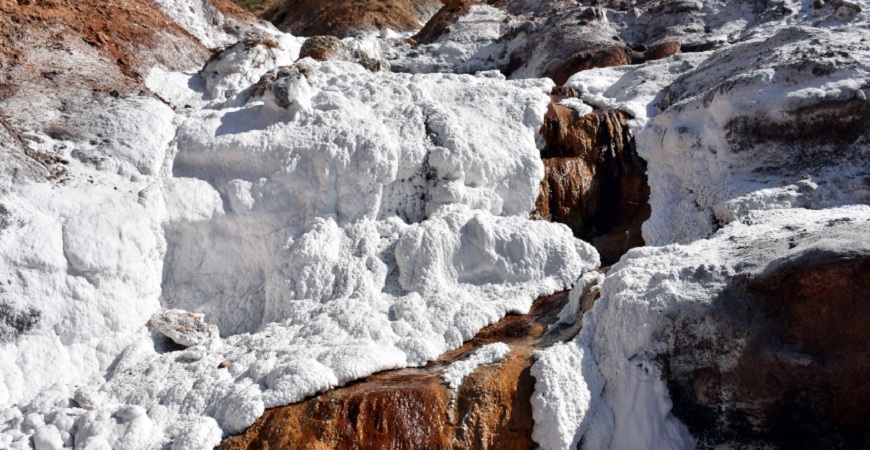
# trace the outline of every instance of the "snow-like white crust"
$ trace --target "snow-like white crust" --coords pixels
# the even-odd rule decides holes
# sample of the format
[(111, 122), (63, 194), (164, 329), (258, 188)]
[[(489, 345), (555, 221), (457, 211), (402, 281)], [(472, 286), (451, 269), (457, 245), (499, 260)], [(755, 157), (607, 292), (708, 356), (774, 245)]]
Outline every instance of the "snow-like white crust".
[(457, 21), (451, 25), (449, 33), (436, 39), (433, 43), (412, 46), (402, 43), (387, 48), (385, 55), (390, 61), (394, 70), (403, 72), (418, 73), (446, 72), (467, 73), (496, 69), (506, 64), (507, 53), (503, 44), (496, 41), (506, 33), (511, 23), (509, 15), (501, 9), (482, 4), (471, 5), (467, 13), (459, 17)]
[[(714, 329), (702, 319), (713, 308), (712, 303), (734, 275), (756, 265), (760, 268), (778, 258), (789, 260), (783, 249), (764, 249), (772, 240), (793, 238), (798, 244), (808, 234), (823, 235), (832, 224), (849, 223), (866, 233), (870, 210), (866, 171), (870, 164), (870, 146), (865, 126), (856, 122), (851, 143), (825, 133), (825, 126), (846, 128), (843, 124), (866, 113), (870, 69), (867, 25), (854, 18), (851, 26), (831, 18), (831, 7), (814, 12), (806, 5), (794, 5), (749, 27), (735, 19), (748, 11), (730, 11), (718, 2), (705, 2), (699, 11), (719, 8), (717, 28), (738, 32), (720, 50), (676, 56), (636, 66), (586, 70), (572, 76), (566, 84), (578, 90), (583, 101), (600, 108), (617, 108), (632, 114), (638, 152), (646, 161), (653, 216), (642, 226), (647, 247), (631, 250), (612, 268), (601, 285), (601, 297), (583, 319), (584, 328), (574, 341), (542, 351), (532, 370), (537, 382), (533, 403), (536, 423), (533, 438), (545, 449), (693, 448), (695, 444), (687, 430), (670, 412), (672, 406), (656, 357), (668, 354), (670, 344), (688, 330), (677, 328), (673, 321), (696, 321), (691, 330), (703, 339), (717, 339)], [(866, 238), (854, 233), (849, 239), (812, 243), (841, 253)], [(573, 292), (562, 322), (569, 322), (577, 307)], [(585, 284), (587, 276), (578, 281), (575, 292)], [(809, 120), (813, 114), (821, 114), (818, 123)], [(727, 355), (715, 364), (728, 365)], [(735, 355), (741, 342), (732, 342)], [(794, 131), (804, 123), (808, 129)]]
[(510, 351), (510, 347), (506, 344), (502, 342), (499, 342), (485, 345), (477, 349), (466, 359), (452, 363), (442, 372), (442, 378), (452, 390), (458, 389), (462, 384), (465, 378), (470, 375), (481, 366), (495, 364), (503, 361)]
[(709, 57), (710, 52), (679, 54), (667, 59), (649, 62), (641, 65), (598, 68), (579, 72), (571, 76), (564, 86), (576, 88), (580, 94), (580, 99), (589, 105), (602, 109), (617, 109), (630, 114), (633, 118), (629, 124), (633, 132), (641, 131), (649, 119), (658, 115), (660, 103), (666, 92), (666, 88), (680, 76), (692, 70)]
[[(509, 313), (525, 313), (536, 298), (569, 288), (577, 277), (599, 265), (597, 252), (562, 225), (529, 220), (543, 171), (537, 139), (553, 83), (547, 80), (507, 82), (499, 78), (447, 75), (373, 74), (350, 62), (308, 62), (306, 105), (291, 112), (268, 99), (224, 94), (243, 91), (260, 76), (223, 77), (229, 90), (215, 89), (208, 109), (179, 108), (178, 116), (158, 101), (130, 104), (119, 120), (149, 117), (126, 128), (148, 136), (140, 151), (155, 160), (142, 167), (112, 159), (100, 163), (72, 160), (68, 184), (5, 185), (2, 202), (9, 211), (10, 226), (0, 233), (1, 270), (9, 280), (10, 307), (24, 315), (32, 308), (40, 314), (34, 325), (0, 345), (4, 363), (0, 369), (0, 445), (18, 449), (35, 443), (130, 448), (211, 448), (226, 434), (242, 432), (267, 408), (287, 404), (381, 370), (425, 364)], [(147, 330), (146, 321), (162, 308), (203, 313), (206, 322), (219, 326), (222, 339), (182, 340), (191, 347), (181, 351)], [(171, 104), (211, 96), (179, 75), (156, 74), (158, 78), (175, 80), (165, 95), (180, 94)], [(70, 156), (77, 144), (44, 139), (44, 149)], [(238, 49), (237, 61), (252, 61), (259, 49)], [(100, 171), (100, 167), (129, 167), (122, 175)], [(112, 132), (124, 137), (124, 125)]]
[[(711, 235), (718, 223), (731, 221), (748, 210), (804, 206), (815, 209), (853, 203), (870, 203), (870, 190), (860, 182), (870, 160), (870, 137), (856, 122), (857, 139), (851, 143), (837, 142), (837, 136), (822, 135), (826, 127), (834, 127), (854, 113), (845, 112), (850, 102), (865, 102), (870, 81), (870, 50), (866, 43), (870, 36), (866, 29), (854, 28), (836, 31), (823, 28), (796, 27), (784, 29), (769, 38), (738, 44), (720, 51), (669, 86), (664, 112), (650, 121), (649, 125), (637, 134), (638, 153), (649, 162), (648, 173), (651, 195), (652, 216), (643, 226), (644, 240), (651, 245), (662, 245), (674, 242), (684, 243)], [(836, 111), (819, 118), (823, 126), (801, 121), (812, 118), (816, 107), (843, 111), (838, 120)], [(813, 128), (799, 131), (789, 131), (801, 123)], [(849, 49), (847, 53), (823, 52), (828, 49)], [(800, 137), (800, 133), (816, 133), (821, 135)], [(810, 184), (797, 186), (805, 178)]]
[[(198, 39), (206, 48), (215, 49), (234, 43), (243, 32), (240, 28), (240, 24), (234, 20), (227, 18), (208, 0), (151, 0), (160, 10), (188, 32)], [(228, 30), (235, 31), (231, 35)]]
[[(584, 329), (575, 340), (543, 351), (531, 371), (536, 378), (534, 439), (544, 448), (689, 448), (693, 440), (675, 417), (655, 359), (674, 332), (663, 320), (662, 311), (687, 316), (704, 308), (742, 261), (739, 248), (826, 227), (832, 220), (870, 222), (868, 207), (821, 208), (868, 202), (866, 140), (849, 153), (852, 168), (822, 147), (786, 148), (765, 141), (731, 149), (728, 125), (736, 120), (789, 124), (793, 110), (829, 101), (867, 100), (867, 0), (858, 16), (788, 0), (776, 6), (754, 0), (735, 6), (732, 1), (679, 2), (677, 8), (595, 12), (596, 29), (579, 27), (570, 10), (543, 30), (548, 39), (516, 28), (522, 20), (489, 6), (476, 6), (433, 45), (391, 49), (366, 37), (346, 43), (373, 56), (383, 51), (398, 70), (478, 72), (480, 76), (373, 74), (350, 62), (305, 63), (313, 69), (290, 93), (294, 107), (285, 109), (270, 89), (261, 99), (246, 95), (264, 73), (295, 61), (302, 40), (265, 27), (280, 45), (230, 46), (198, 76), (152, 70), (144, 83), (178, 111), (147, 97), (70, 104), (78, 137), (68, 142), (36, 132), (22, 134), (30, 149), (70, 159), (62, 184), (0, 179), (0, 300), (5, 318), (0, 327), (0, 448), (214, 448), (226, 434), (242, 431), (269, 407), (290, 403), (380, 370), (426, 363), (510, 312), (525, 313), (536, 297), (562, 290), (598, 264), (598, 254), (560, 225), (528, 220), (543, 173), (537, 138), (553, 83), (539, 80), (507, 82), (491, 69), (504, 69), (512, 52), (526, 49), (531, 57), (512, 77), (538, 75), (553, 58), (561, 34), (575, 33), (567, 42), (646, 41), (653, 35), (689, 44), (701, 30), (720, 50), (676, 56), (638, 66), (589, 70), (569, 79), (587, 105), (630, 112), (640, 155), (647, 160), (653, 216), (643, 229), (648, 245), (681, 244), (632, 250), (604, 279), (601, 298), (584, 319)], [(160, 8), (211, 49), (234, 43), (233, 23), (204, 1), (155, 0)], [(222, 333), (183, 351), (170, 346), (145, 326), (152, 314), (174, 308), (200, 313)], [(559, 320), (573, 320), (584, 277)], [(48, 112), (49, 97), (35, 97), (27, 116)], [(793, 155), (811, 156), (809, 166)]]
[(262, 75), (277, 67), (290, 65), (298, 59), (300, 50), (304, 39), (298, 38), (288, 34), (273, 35), (262, 31), (259, 38), (249, 37), (248, 42), (241, 41), (214, 55), (201, 71), (201, 75), (205, 82), (205, 88), (212, 99), (223, 100), (230, 100), (247, 88), (258, 81)]
[[(694, 441), (684, 426), (670, 414), (671, 403), (657, 357), (668, 353), (674, 341), (686, 333), (711, 334), (696, 339), (728, 339), (715, 334), (722, 331), (703, 321), (714, 307), (713, 303), (735, 274), (749, 267), (757, 271), (790, 261), (807, 249), (825, 248), (843, 254), (854, 251), (865, 235), (840, 236), (801, 245), (786, 256), (763, 247), (777, 240), (797, 239), (809, 235), (821, 235), (834, 224), (847, 223), (866, 233), (870, 224), (870, 207), (862, 205), (825, 210), (794, 209), (752, 212), (753, 226), (737, 222), (725, 227), (709, 239), (696, 241), (690, 244), (639, 248), (631, 251), (611, 269), (602, 285), (601, 297), (583, 318), (584, 329), (572, 342), (557, 345), (542, 352), (531, 370), (537, 385), (532, 401), (536, 424), (532, 437), (545, 449), (572, 449), (581, 441), (583, 449), (612, 448), (645, 448), (654, 442), (656, 448), (671, 449), (694, 448)], [(742, 342), (734, 341), (731, 358), (738, 356)], [(727, 366), (729, 354), (713, 363)], [(679, 324), (698, 322), (689, 330)]]

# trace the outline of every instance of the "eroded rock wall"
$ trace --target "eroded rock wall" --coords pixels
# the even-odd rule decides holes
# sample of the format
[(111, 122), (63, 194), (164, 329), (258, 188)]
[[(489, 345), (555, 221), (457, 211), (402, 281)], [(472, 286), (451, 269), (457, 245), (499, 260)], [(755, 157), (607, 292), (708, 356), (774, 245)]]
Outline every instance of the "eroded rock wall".
[(646, 164), (637, 154), (633, 138), (628, 127), (630, 116), (620, 111), (596, 111), (583, 115), (572, 109), (554, 102), (550, 105), (541, 131), (546, 143), (541, 153), (545, 168), (545, 176), (541, 183), (541, 194), (536, 203), (535, 214), (543, 219), (563, 223), (569, 226), (577, 237), (592, 243), (602, 256), (604, 264), (612, 264), (631, 248), (643, 245), (640, 226), (649, 216), (648, 194), (649, 188), (646, 183)]

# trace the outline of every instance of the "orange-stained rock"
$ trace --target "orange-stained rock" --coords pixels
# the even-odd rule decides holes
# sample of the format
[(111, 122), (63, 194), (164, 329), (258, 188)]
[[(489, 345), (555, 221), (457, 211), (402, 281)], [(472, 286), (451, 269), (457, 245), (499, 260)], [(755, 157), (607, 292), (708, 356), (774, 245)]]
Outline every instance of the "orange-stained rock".
[(350, 49), (340, 40), (334, 36), (313, 36), (305, 40), (300, 50), (299, 58), (310, 57), (318, 61), (323, 61), (331, 59), (346, 60), (350, 59)]
[(646, 164), (636, 153), (635, 145), (626, 125), (631, 118), (625, 113), (616, 111), (598, 111), (582, 116), (572, 109), (559, 105), (554, 102), (549, 107), (541, 132), (547, 144), (542, 153), (545, 169), (545, 177), (541, 184), (541, 193), (536, 203), (535, 217), (563, 223), (569, 226), (577, 237), (592, 243), (598, 250), (605, 265), (614, 263), (629, 249), (644, 244), (641, 234), (641, 225), (649, 216), (649, 188), (646, 182)]
[[(529, 314), (510, 316), (478, 333), (471, 341), (422, 368), (390, 371), (373, 375), (362, 381), (323, 394), (298, 404), (268, 410), (245, 434), (225, 440), (219, 448), (223, 450), (286, 449), (529, 449), (537, 447), (531, 439), (533, 422), (530, 399), (534, 389), (534, 381), (529, 372), (533, 351), (573, 337), (579, 329), (580, 321), (569, 327), (561, 326), (548, 331), (567, 300), (567, 292), (537, 300)], [(440, 379), (442, 370), (452, 362), (466, 357), (479, 347), (494, 342), (506, 342), (512, 349), (504, 362), (480, 368), (466, 378), (455, 392)]]

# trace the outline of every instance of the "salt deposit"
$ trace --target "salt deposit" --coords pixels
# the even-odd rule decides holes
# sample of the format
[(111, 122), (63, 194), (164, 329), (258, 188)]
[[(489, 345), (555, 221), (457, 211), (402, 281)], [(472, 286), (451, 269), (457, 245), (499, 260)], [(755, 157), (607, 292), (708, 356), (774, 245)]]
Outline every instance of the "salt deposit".
[(510, 347), (506, 344), (502, 342), (497, 342), (480, 347), (466, 359), (452, 363), (446, 368), (442, 374), (442, 379), (447, 383), (449, 387), (455, 390), (462, 385), (463, 380), (481, 366), (495, 364), (503, 361), (510, 351)]
[[(545, 80), (507, 82), (497, 78), (449, 75), (373, 74), (352, 63), (306, 61), (306, 106), (289, 112), (270, 99), (242, 94), (267, 69), (283, 63), (280, 54), (295, 38), (283, 36), (281, 48), (234, 46), (205, 68), (205, 84), (183, 83), (185, 75), (156, 74), (148, 79), (173, 81), (161, 91), (171, 105), (202, 98), (208, 108), (173, 115), (162, 103), (135, 105), (118, 117), (159, 116), (127, 128), (144, 133), (142, 157), (128, 158), (123, 151), (99, 165), (72, 160), (68, 185), (7, 186), (4, 196), (12, 224), (0, 237), (4, 268), (15, 296), (10, 306), (25, 315), (32, 310), (38, 319), (3, 345), (2, 380), (2, 446), (28, 448), (31, 434), (39, 445), (97, 445), (121, 448), (210, 448), (224, 436), (242, 431), (269, 407), (283, 405), (382, 370), (422, 364), (457, 346), (508, 313), (526, 313), (535, 298), (568, 288), (579, 275), (598, 266), (598, 254), (562, 225), (528, 220), (543, 172), (537, 140), (552, 83)], [(145, 323), (162, 308), (196, 312), (220, 330), (222, 340), (167, 333), (191, 348), (182, 351), (153, 336)], [(41, 135), (46, 151), (74, 152), (77, 142), (57, 143)], [(76, 397), (86, 409), (69, 407), (69, 399)], [(128, 164), (121, 176), (105, 171)], [(162, 323), (152, 321), (153, 331), (165, 333)], [(112, 135), (125, 136), (120, 126)]]
[[(564, 325), (578, 318), (580, 291), (595, 279), (602, 292), (577, 338), (537, 353), (533, 438), (544, 448), (693, 448), (695, 440), (675, 416), (659, 360), (678, 331), (666, 316), (695, 317), (743, 266), (742, 249), (825, 229), (833, 221), (870, 223), (870, 189), (866, 186), (868, 51), (867, 11), (813, 11), (808, 2), (732, 7), (726, 2), (689, 2), (685, 12), (664, 10), (662, 19), (630, 11), (592, 14), (602, 24), (594, 39), (645, 41), (651, 28), (686, 44), (699, 29), (715, 44), (706, 50), (632, 66), (588, 70), (567, 79), (580, 98), (563, 101), (582, 114), (594, 108), (618, 108), (632, 115), (638, 152), (647, 162), (653, 216), (643, 225), (647, 247), (630, 251), (605, 277), (588, 273), (599, 266), (598, 254), (563, 225), (529, 220), (543, 175), (539, 132), (554, 84), (549, 80), (506, 80), (500, 73), (514, 51), (538, 45), (527, 41), (531, 27), (503, 40), (520, 20), (494, 7), (477, 5), (444, 37), (414, 49), (371, 37), (346, 40), (348, 45), (370, 55), (385, 55), (396, 68), (410, 72), (479, 72), (475, 75), (372, 73), (352, 62), (297, 60), (302, 40), (265, 26), (248, 35), (206, 2), (157, 1), (160, 9), (211, 48), (226, 46), (198, 75), (155, 68), (143, 81), (163, 102), (146, 95), (76, 104), (75, 133), (49, 135), (34, 128), (22, 134), (22, 143), (40, 156), (53, 181), (0, 180), (0, 371), (0, 448), (213, 448), (225, 436), (243, 431), (269, 407), (288, 404), (386, 369), (424, 365), (510, 313), (526, 313), (535, 299), (577, 285), (559, 319)], [(504, 359), (507, 345), (497, 343), (446, 369), (444, 378), (454, 387), (477, 366)], [(201, 333), (177, 333), (172, 320), (148, 322), (167, 311), (190, 318)], [(513, 76), (539, 73), (550, 54), (540, 52)], [(264, 75), (293, 64), (293, 76), (268, 82)], [(252, 86), (263, 79), (264, 95), (254, 95)], [(780, 256), (762, 251), (759, 262)]]

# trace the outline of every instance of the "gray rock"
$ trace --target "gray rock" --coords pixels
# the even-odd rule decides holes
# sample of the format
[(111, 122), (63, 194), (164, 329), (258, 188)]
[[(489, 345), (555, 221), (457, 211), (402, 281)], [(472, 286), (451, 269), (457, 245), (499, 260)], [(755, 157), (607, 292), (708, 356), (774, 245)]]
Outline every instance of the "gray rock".
[(197, 314), (182, 310), (167, 310), (156, 313), (152, 316), (148, 323), (152, 330), (169, 338), (177, 344), (187, 347), (191, 347), (215, 339), (219, 339), (219, 331), (216, 325), (206, 323), (202, 314)]

